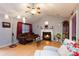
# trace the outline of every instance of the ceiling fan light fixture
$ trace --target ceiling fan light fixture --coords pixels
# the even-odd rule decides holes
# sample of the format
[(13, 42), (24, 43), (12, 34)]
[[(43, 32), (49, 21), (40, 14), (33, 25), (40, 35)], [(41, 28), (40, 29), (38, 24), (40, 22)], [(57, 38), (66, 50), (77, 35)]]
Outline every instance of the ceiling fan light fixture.
[(27, 8), (31, 9), (30, 5), (29, 7), (28, 5)]
[(37, 7), (38, 10), (40, 10), (40, 7)]
[(32, 9), (31, 12), (32, 14), (36, 14), (36, 10)]
[(38, 6), (39, 7), (35, 7), (35, 4), (32, 4), (32, 6), (27, 6), (28, 10), (24, 12), (27, 13), (31, 13), (32, 15), (36, 14), (40, 14), (40, 7)]

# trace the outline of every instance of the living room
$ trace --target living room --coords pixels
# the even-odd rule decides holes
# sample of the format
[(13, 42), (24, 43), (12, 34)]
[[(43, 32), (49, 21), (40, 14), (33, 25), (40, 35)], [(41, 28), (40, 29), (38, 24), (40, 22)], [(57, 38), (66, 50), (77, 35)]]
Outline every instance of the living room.
[[(46, 3), (48, 4), (40, 3), (25, 3), (27, 4), (21, 3), (4, 3), (0, 4), (0, 55), (3, 56), (55, 56), (59, 54), (54, 54), (46, 50), (46, 51), (44, 50), (43, 52), (43, 49), (52, 49), (52, 47), (55, 47), (55, 49), (60, 48), (63, 43), (66, 40), (64, 39), (69, 39), (69, 41), (72, 41), (78, 43), (79, 35), (78, 30), (79, 32), (79, 25), (78, 27), (79, 23), (78, 24), (79, 20), (79, 4), (77, 3)], [(79, 55), (79, 50), (77, 55), (78, 57)], [(66, 53), (65, 55), (64, 53), (63, 56), (66, 56)], [(61, 56), (63, 55), (62, 54), (60, 55)], [(69, 56), (69, 54), (67, 55), (68, 56)], [(74, 56), (73, 54), (72, 56)], [(45, 54), (46, 53), (48, 54)]]

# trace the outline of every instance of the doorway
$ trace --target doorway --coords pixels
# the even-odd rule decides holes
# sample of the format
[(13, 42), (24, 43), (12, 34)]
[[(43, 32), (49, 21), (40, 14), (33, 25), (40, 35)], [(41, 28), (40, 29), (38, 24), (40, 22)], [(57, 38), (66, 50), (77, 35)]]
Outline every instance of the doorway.
[(63, 21), (63, 39), (67, 38), (68, 40), (69, 38), (69, 21)]

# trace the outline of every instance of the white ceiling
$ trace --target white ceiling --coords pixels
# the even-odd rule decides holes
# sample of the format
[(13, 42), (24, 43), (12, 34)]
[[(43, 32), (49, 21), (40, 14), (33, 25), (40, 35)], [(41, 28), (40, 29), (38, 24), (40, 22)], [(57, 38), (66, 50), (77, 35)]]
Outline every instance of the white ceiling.
[[(75, 8), (79, 5), (75, 3), (76, 4), (69, 3), (71, 4), (65, 3), (61, 4), (63, 3), (53, 3), (51, 4), (35, 4), (40, 7), (41, 11), (41, 15), (40, 13), (41, 16), (47, 15), (54, 16), (58, 16), (68, 18), (72, 12), (74, 9), (75, 11)], [(18, 15), (29, 17), (31, 15), (27, 15), (25, 12), (26, 9), (27, 11), (26, 6), (30, 4), (24, 4), (20, 3), (22, 4), (18, 3), (11, 3), (7, 4), (7, 3), (2, 4), (4, 3), (0, 4), (0, 14), (9, 14), (9, 15), (14, 17)], [(37, 19), (39, 17), (38, 15)], [(32, 17), (33, 17), (33, 16), (32, 15)]]

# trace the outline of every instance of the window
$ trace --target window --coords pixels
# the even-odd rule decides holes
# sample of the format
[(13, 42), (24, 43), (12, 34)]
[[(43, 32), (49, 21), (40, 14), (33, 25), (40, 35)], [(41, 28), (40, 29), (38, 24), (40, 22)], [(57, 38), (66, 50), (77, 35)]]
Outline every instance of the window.
[(26, 33), (29, 32), (29, 25), (23, 24), (22, 27), (22, 33)]

